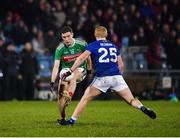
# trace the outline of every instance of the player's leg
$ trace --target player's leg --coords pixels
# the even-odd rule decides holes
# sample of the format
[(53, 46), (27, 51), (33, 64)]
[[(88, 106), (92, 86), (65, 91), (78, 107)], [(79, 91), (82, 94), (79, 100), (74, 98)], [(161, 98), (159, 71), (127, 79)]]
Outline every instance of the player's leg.
[(76, 88), (76, 82), (77, 78), (81, 76), (81, 74), (77, 71), (75, 71), (74, 74), (73, 80), (72, 78), (69, 82), (60, 81), (59, 83), (58, 90), (59, 94), (58, 101), (58, 105), (60, 113), (60, 115), (62, 119), (58, 119), (58, 123), (62, 125), (66, 125), (67, 121), (66, 123), (66, 107), (70, 104), (71, 100)]
[(74, 73), (74, 77), (69, 81), (67, 85), (67, 89), (64, 90), (63, 95), (65, 102), (65, 106), (68, 106), (70, 103), (76, 89), (77, 83), (77, 79), (83, 75), (77, 70), (75, 70)]
[(142, 104), (138, 99), (134, 98), (134, 97), (131, 92), (129, 88), (126, 88), (118, 92), (118, 95), (122, 97), (126, 102), (136, 108), (140, 108), (142, 105)]
[(74, 124), (76, 120), (84, 110), (88, 103), (89, 102), (94, 98), (101, 93), (98, 89), (92, 86), (89, 86), (86, 90), (83, 96), (75, 109), (69, 123), (72, 124)]
[(64, 99), (61, 95), (61, 97), (59, 97), (58, 101), (58, 105), (61, 118), (62, 119), (57, 119), (58, 123), (62, 125), (65, 125), (66, 123), (66, 113), (65, 109), (66, 107), (64, 105)]
[(126, 88), (118, 92), (118, 96), (119, 95), (128, 103), (132, 106), (139, 109), (144, 113), (150, 117), (150, 118), (155, 119), (156, 117), (156, 113), (152, 110), (148, 108), (145, 107), (138, 99), (134, 98), (134, 97), (131, 92), (129, 88)]
[(58, 105), (58, 106), (60, 114), (60, 119), (57, 120), (59, 124), (66, 124), (66, 114), (65, 110), (66, 106), (65, 105), (65, 101), (63, 95), (65, 88), (66, 90), (67, 84), (68, 83), (59, 81), (58, 90), (58, 103), (57, 101)]
[(115, 76), (112, 76), (112, 78), (114, 81), (112, 83), (112, 89), (114, 89), (117, 93), (118, 91), (118, 95), (122, 97), (127, 103), (134, 107), (139, 109), (151, 118), (153, 119), (157, 118), (156, 117), (155, 111), (154, 113), (152, 110), (145, 107), (143, 105), (138, 99), (134, 98), (134, 97), (131, 92), (131, 91), (125, 81), (123, 77), (119, 75)]

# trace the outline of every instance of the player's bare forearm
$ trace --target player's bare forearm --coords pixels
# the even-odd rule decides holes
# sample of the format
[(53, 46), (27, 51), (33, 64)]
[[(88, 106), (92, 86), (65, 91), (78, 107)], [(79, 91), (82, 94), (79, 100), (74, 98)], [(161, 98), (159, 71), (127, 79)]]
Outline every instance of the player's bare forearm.
[(88, 70), (92, 70), (92, 63), (91, 56), (89, 56), (87, 60), (87, 68)]
[(81, 54), (76, 60), (72, 67), (71, 68), (72, 71), (76, 70), (76, 68), (77, 68), (88, 58), (91, 53), (90, 52), (86, 50), (86, 51)]
[(53, 69), (51, 77), (51, 82), (55, 82), (58, 72), (58, 69), (54, 68)]
[(52, 72), (51, 78), (51, 82), (55, 82), (59, 69), (60, 61), (59, 60), (55, 60), (54, 66)]

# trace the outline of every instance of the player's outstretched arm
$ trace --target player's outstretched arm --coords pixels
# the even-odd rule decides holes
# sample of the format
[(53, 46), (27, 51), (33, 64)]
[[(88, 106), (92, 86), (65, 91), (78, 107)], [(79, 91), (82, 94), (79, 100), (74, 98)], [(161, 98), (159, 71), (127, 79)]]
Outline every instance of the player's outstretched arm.
[(89, 56), (87, 60), (87, 70), (93, 71), (92, 70), (92, 63), (91, 56)]
[(75, 69), (76, 71), (76, 67), (77, 68), (89, 57), (91, 53), (90, 52), (86, 50), (86, 51), (81, 54), (76, 60), (72, 67), (71, 68), (72, 73)]

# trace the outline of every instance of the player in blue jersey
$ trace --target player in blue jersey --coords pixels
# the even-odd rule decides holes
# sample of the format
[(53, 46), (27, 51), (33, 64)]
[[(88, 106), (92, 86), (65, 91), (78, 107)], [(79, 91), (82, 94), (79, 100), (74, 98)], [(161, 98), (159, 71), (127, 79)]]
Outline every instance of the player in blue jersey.
[(93, 62), (95, 67), (96, 73), (95, 77), (93, 81), (89, 87), (86, 90), (84, 94), (76, 108), (72, 116), (69, 121), (69, 124), (74, 124), (76, 120), (85, 108), (89, 101), (91, 101), (91, 100), (102, 92), (106, 93), (107, 89), (112, 89), (117, 92), (119, 96), (120, 96), (128, 103), (132, 106), (140, 110), (151, 118), (154, 119), (156, 118), (156, 113), (152, 110), (148, 108), (147, 108), (137, 99), (133, 96), (128, 86), (122, 76), (122, 74), (124, 70), (124, 65), (121, 57), (118, 50), (114, 44), (106, 39), (107, 35), (107, 30), (106, 28), (102, 26), (98, 26), (95, 30), (95, 35), (96, 41), (88, 45), (84, 53), (81, 54), (77, 59), (74, 64), (69, 71), (65, 72), (62, 79), (64, 79), (71, 74), (74, 70), (80, 66), (83, 61), (87, 59), (90, 55), (94, 58)]

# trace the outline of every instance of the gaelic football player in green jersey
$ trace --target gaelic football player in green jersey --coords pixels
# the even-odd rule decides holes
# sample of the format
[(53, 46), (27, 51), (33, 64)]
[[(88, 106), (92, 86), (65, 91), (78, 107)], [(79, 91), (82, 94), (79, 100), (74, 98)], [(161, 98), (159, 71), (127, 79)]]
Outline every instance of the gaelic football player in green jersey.
[[(61, 32), (61, 36), (63, 40), (64, 41), (60, 43), (55, 52), (55, 57), (54, 66), (52, 71), (50, 87), (51, 88), (51, 92), (54, 92), (54, 84), (56, 80), (58, 74), (60, 71), (60, 78), (61, 76), (61, 72), (67, 68), (71, 68), (75, 61), (77, 57), (81, 55), (85, 50), (85, 48), (87, 44), (85, 41), (81, 41), (73, 38), (73, 32), (71, 28), (72, 27), (66, 26), (62, 28)], [(87, 68), (89, 70), (91, 70), (91, 61), (90, 56), (87, 61), (83, 62), (80, 67), (75, 71), (73, 75), (68, 78), (67, 79), (67, 80), (62, 81), (61, 79), (59, 80), (58, 91), (58, 105), (60, 113), (60, 116), (61, 118), (57, 120), (59, 124), (63, 124), (66, 123), (66, 114), (65, 109), (69, 104), (75, 91), (77, 81), (80, 81), (85, 76)]]

